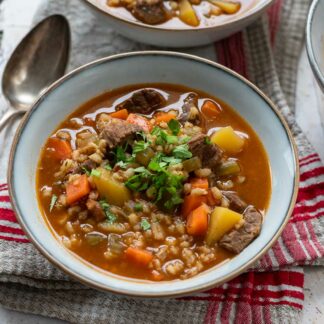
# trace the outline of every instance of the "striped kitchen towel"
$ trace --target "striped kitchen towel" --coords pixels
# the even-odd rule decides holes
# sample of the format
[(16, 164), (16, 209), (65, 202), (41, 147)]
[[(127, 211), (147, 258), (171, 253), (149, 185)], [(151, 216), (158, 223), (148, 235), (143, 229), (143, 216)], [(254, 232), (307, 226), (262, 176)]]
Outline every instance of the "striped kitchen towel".
[[(297, 62), (302, 45), (305, 21), (309, 0), (277, 0), (264, 16), (245, 30), (227, 39), (206, 47), (185, 51), (215, 60), (230, 67), (248, 78), (259, 86), (277, 105), (288, 122), (298, 146), (301, 176), (301, 180), (297, 202), (293, 214), (281, 237), (261, 260), (248, 272), (219, 287), (191, 296), (175, 299), (136, 299), (100, 292), (84, 286), (72, 280), (42, 257), (28, 240), (18, 224), (11, 208), (6, 184), (0, 185), (0, 304), (12, 309), (58, 318), (77, 323), (240, 323), (296, 323), (300, 321), (303, 304), (303, 271), (300, 265), (323, 265), (324, 249), (324, 168), (319, 158), (295, 122), (292, 110), (294, 106)], [(111, 54), (133, 50), (150, 49), (149, 46), (135, 43), (120, 36), (113, 29), (101, 28), (77, 0), (49, 0), (40, 11), (37, 20), (49, 14), (60, 12), (68, 17), (72, 25), (73, 39), (71, 68), (94, 59)], [(0, 146), (4, 150), (1, 156), (0, 177), (6, 168), (7, 148), (10, 144), (11, 136), (6, 136)]]

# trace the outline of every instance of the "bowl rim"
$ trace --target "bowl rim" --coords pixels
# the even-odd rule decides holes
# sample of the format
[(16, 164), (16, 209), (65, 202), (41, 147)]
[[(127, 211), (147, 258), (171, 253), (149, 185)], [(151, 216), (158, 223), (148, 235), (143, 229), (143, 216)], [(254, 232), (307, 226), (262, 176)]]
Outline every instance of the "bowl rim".
[[(58, 268), (66, 273), (72, 278), (86, 285), (101, 291), (109, 292), (132, 297), (146, 297), (150, 298), (173, 297), (178, 297), (206, 290), (224, 283), (234, 278), (243, 272), (263, 256), (276, 241), (287, 223), (292, 213), (297, 197), (299, 181), (299, 168), (297, 148), (293, 137), (287, 123), (275, 105), (264, 93), (248, 80), (234, 71), (218, 63), (194, 55), (183, 53), (167, 51), (136, 51), (108, 56), (103, 58), (92, 61), (73, 70), (55, 82), (44, 91), (38, 98), (22, 120), (15, 134), (10, 151), (8, 173), (7, 171), (9, 193), (13, 209), (20, 225), (30, 240), (43, 256)], [(187, 288), (168, 293), (162, 293), (155, 291), (151, 293), (131, 292), (127, 292), (127, 288), (120, 291), (81, 275), (76, 274), (71, 268), (62, 264), (60, 260), (52, 256), (51, 252), (44, 248), (24, 221), (24, 216), (19, 209), (13, 181), (13, 171), (14, 161), (20, 137), (32, 114), (39, 108), (39, 104), (45, 99), (50, 92), (58, 87), (78, 73), (95, 66), (126, 57), (138, 56), (149, 55), (169, 56), (179, 58), (183, 58), (205, 64), (229, 74), (248, 86), (268, 104), (269, 108), (273, 111), (285, 130), (293, 157), (294, 169), (293, 189), (286, 214), (281, 223), (280, 227), (268, 243), (245, 264), (219, 279), (209, 281), (205, 284), (194, 289)]]
[(115, 20), (128, 24), (130, 28), (134, 25), (138, 27), (151, 30), (162, 31), (171, 32), (169, 31), (176, 32), (196, 32), (208, 30), (214, 29), (213, 30), (223, 29), (225, 27), (230, 26), (238, 22), (243, 22), (247, 20), (252, 16), (263, 11), (266, 8), (271, 5), (274, 0), (262, 0), (262, 3), (258, 6), (257, 2), (253, 7), (246, 11), (240, 16), (236, 17), (236, 18), (223, 23), (219, 25), (211, 26), (182, 28), (161, 27), (158, 25), (152, 25), (146, 24), (136, 20), (132, 21), (122, 17), (113, 14), (104, 10), (92, 3), (87, 0), (80, 0), (86, 5), (97, 11), (102, 14), (106, 15)]
[(314, 74), (317, 79), (321, 85), (322, 89), (324, 89), (324, 75), (322, 71), (320, 70), (318, 60), (317, 62), (313, 48), (313, 44), (311, 35), (313, 23), (314, 15), (318, 5), (319, 5), (320, 0), (314, 0), (311, 5), (308, 13), (306, 27), (306, 49), (309, 61)]

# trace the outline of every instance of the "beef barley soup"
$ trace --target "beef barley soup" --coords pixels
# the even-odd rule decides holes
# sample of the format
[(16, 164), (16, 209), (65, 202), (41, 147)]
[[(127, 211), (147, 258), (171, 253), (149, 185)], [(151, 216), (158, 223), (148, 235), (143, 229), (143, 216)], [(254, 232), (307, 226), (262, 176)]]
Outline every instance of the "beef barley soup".
[(129, 86), (108, 92), (84, 104), (59, 125), (58, 129), (49, 137), (42, 150), (37, 173), (37, 191), (40, 208), (51, 229), (57, 237), (65, 246), (87, 262), (104, 270), (128, 277), (157, 281), (189, 278), (238, 254), (258, 236), (271, 194), (271, 180), (268, 159), (262, 144), (254, 131), (234, 110), (221, 101), (202, 92), (181, 86), (165, 84)]
[(103, 8), (105, 8), (115, 15), (131, 20), (136, 21), (136, 20), (149, 25), (157, 25), (162, 27), (173, 28), (194, 27), (201, 26), (206, 27), (224, 23), (235, 18), (251, 8), (255, 4), (255, 0), (172, 0), (168, 1), (160, 0), (97, 0), (96, 2)]

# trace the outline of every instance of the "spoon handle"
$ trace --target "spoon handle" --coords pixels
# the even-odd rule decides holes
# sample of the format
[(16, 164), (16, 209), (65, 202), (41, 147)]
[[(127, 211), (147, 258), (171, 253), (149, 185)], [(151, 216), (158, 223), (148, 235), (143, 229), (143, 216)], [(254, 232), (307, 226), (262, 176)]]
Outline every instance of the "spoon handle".
[(2, 131), (5, 126), (10, 120), (10, 119), (16, 115), (23, 113), (23, 111), (16, 110), (10, 107), (3, 115), (0, 119), (0, 132)]

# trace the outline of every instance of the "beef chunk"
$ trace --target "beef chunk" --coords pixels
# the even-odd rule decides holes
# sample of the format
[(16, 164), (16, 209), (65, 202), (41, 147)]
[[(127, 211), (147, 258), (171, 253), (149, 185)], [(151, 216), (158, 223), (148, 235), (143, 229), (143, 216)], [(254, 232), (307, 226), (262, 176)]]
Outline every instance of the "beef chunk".
[(217, 167), (220, 162), (222, 158), (222, 151), (217, 145), (213, 144), (207, 144), (205, 140), (206, 136), (202, 134), (195, 136), (189, 141), (188, 146), (189, 144), (189, 149), (193, 155), (199, 157), (201, 161), (204, 168), (209, 168), (213, 170)]
[(153, 25), (162, 23), (168, 20), (168, 15), (163, 3), (163, 0), (136, 0), (135, 6), (133, 10), (133, 15), (139, 20), (147, 24)]
[(244, 224), (238, 229), (233, 230), (227, 234), (223, 236), (219, 243), (220, 246), (234, 253), (238, 254), (259, 235), (261, 229), (262, 221), (262, 215), (254, 206), (249, 206), (244, 212), (243, 216)]
[(128, 140), (136, 137), (136, 133), (144, 130), (140, 126), (133, 124), (128, 123), (123, 120), (112, 118), (101, 128), (100, 138), (105, 140), (107, 144), (107, 148), (112, 149), (115, 147), (124, 143)]
[(88, 199), (86, 203), (86, 206), (89, 211), (96, 221), (101, 221), (105, 219), (106, 217), (106, 216), (98, 201), (92, 200), (93, 199)]
[(198, 95), (194, 93), (190, 93), (184, 100), (178, 120), (180, 121), (178, 122), (184, 123), (188, 121), (195, 123), (193, 124), (197, 124), (200, 122), (199, 113), (195, 115), (195, 110), (197, 109), (198, 105)]
[(229, 202), (229, 208), (240, 213), (241, 213), (246, 209), (247, 205), (238, 195), (236, 192), (228, 191), (223, 191), (222, 193)]
[(166, 102), (163, 96), (158, 92), (154, 90), (150, 89), (145, 89), (134, 92), (130, 98), (119, 104), (116, 108), (118, 110), (122, 109), (126, 109), (130, 112), (134, 113), (149, 114), (156, 110), (165, 106)]

